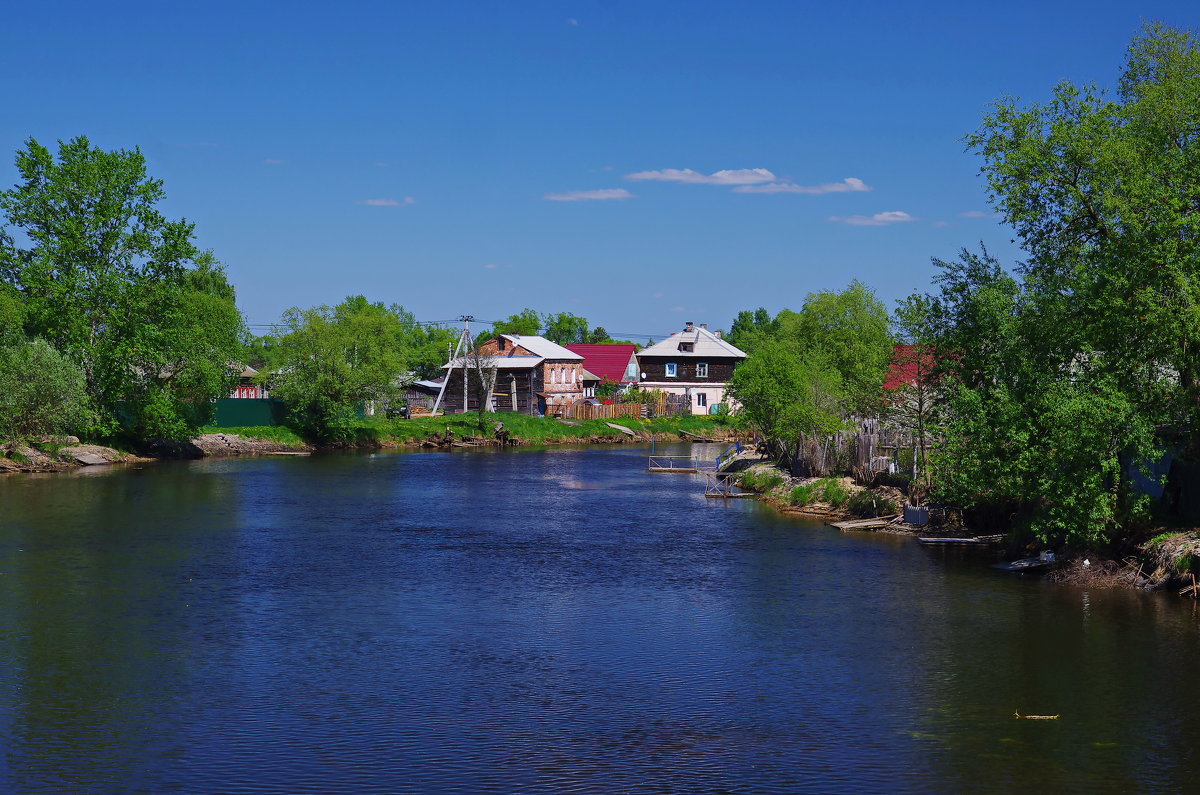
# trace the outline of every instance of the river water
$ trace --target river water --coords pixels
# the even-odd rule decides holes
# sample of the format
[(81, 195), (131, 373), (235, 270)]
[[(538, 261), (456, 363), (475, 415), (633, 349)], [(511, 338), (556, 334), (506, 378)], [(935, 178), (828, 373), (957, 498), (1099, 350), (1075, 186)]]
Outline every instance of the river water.
[[(1194, 603), (1165, 596), (1051, 586), (988, 568), (986, 558), (926, 550), (909, 538), (834, 530), (778, 515), (753, 501), (706, 500), (695, 476), (646, 474), (644, 450), (623, 448), (341, 455), (197, 461), (0, 480), (0, 790), (22, 792), (743, 792), (1180, 791), (1196, 786), (1200, 749), (1200, 623)], [(1013, 712), (1062, 715), (1055, 721), (1016, 720)]]

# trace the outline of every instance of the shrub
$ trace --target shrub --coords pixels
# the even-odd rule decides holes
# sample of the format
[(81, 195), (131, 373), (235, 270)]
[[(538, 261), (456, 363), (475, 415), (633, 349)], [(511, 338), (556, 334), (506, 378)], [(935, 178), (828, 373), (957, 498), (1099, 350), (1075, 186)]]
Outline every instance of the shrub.
[(807, 505), (814, 501), (814, 494), (816, 487), (815, 483), (800, 485), (793, 488), (790, 493), (789, 498), (790, 502), (795, 505)]
[(878, 516), (892, 515), (898, 512), (896, 505), (888, 499), (876, 496), (869, 491), (863, 490), (851, 495), (847, 502), (847, 509), (854, 515), (867, 518)]
[(821, 481), (822, 497), (823, 501), (835, 508), (839, 508), (846, 504), (849, 498), (849, 494), (839, 481), (832, 479), (826, 479)]

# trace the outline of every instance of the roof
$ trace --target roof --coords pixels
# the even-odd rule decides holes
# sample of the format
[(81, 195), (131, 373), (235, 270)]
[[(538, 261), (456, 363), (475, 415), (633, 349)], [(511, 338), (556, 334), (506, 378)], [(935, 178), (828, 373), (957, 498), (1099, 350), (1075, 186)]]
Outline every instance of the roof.
[[(747, 354), (705, 328), (689, 324), (683, 331), (674, 333), (665, 339), (637, 353), (638, 357), (700, 358), (746, 358)], [(693, 351), (684, 351), (680, 349), (680, 343), (692, 343)]]
[(631, 344), (574, 344), (566, 346), (569, 350), (583, 357), (585, 368), (598, 376), (600, 380), (606, 379), (615, 383), (621, 383), (630, 379), (626, 378), (627, 366), (637, 347)]
[(584, 357), (541, 336), (531, 335), (503, 334), (501, 337), (529, 351), (536, 356), (546, 359), (581, 361)]
[[(491, 356), (482, 358), (484, 368), (494, 368), (498, 370), (515, 369), (528, 369), (536, 367), (545, 360), (540, 356)], [(465, 356), (441, 366), (446, 370), (458, 367), (463, 367)], [(473, 362), (465, 362), (465, 366), (471, 367)]]
[(936, 364), (936, 359), (931, 352), (918, 352), (918, 346), (906, 344), (895, 344), (883, 386), (887, 390), (893, 390), (905, 386), (916, 386), (923, 374), (927, 379)]
[(596, 381), (598, 382), (602, 380), (602, 377), (594, 374), (584, 368), (581, 373), (581, 381)]

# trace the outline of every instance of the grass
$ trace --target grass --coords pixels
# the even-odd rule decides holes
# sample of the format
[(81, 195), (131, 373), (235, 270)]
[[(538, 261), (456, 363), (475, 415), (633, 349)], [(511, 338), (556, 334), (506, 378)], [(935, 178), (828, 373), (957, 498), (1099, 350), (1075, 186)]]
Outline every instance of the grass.
[[(467, 436), (493, 438), (496, 422), (502, 423), (511, 440), (525, 444), (584, 443), (598, 439), (625, 440), (626, 435), (605, 423), (612, 422), (640, 434), (677, 434), (681, 430), (703, 435), (728, 427), (712, 416), (682, 416), (651, 419), (618, 418), (613, 420), (580, 420), (578, 425), (569, 425), (554, 419), (535, 417), (509, 412), (483, 414), (482, 422), (477, 413), (415, 417), (411, 419), (389, 418), (379, 415), (366, 418), (348, 430), (351, 444), (370, 445), (386, 442), (412, 444), (443, 435), (448, 429), (457, 437)], [(219, 428), (207, 427), (202, 429), (202, 433), (226, 433), (283, 444), (300, 445), (305, 441), (289, 428), (282, 426), (259, 426), (253, 427)]]
[(227, 434), (239, 436), (243, 438), (267, 441), (286, 445), (299, 446), (304, 444), (304, 440), (291, 429), (285, 426), (249, 426), (226, 428), (217, 428), (208, 426), (201, 429), (201, 433), (208, 434)]
[(764, 493), (771, 491), (783, 484), (784, 478), (779, 473), (760, 470), (756, 472), (748, 470), (740, 475), (737, 482), (739, 486), (744, 489), (758, 491)]
[(849, 498), (846, 504), (847, 510), (856, 516), (867, 518), (892, 515), (898, 512), (898, 508), (892, 501), (877, 496), (866, 490), (857, 492)]

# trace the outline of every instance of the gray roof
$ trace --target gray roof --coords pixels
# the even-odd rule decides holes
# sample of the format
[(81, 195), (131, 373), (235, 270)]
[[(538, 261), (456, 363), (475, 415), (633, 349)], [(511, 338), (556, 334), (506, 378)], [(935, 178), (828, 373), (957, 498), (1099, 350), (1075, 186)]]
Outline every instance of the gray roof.
[(548, 359), (561, 360), (582, 361), (584, 357), (558, 344), (539, 336), (530, 335), (502, 334), (503, 338), (528, 350), (536, 356)]
[[(665, 339), (638, 352), (637, 357), (700, 358), (746, 358), (747, 354), (701, 326), (691, 326), (683, 331), (674, 333)], [(681, 351), (680, 343), (692, 343), (693, 351)]]
[[(492, 356), (488, 357), (482, 357), (484, 361), (483, 366), (487, 368), (504, 369), (531, 369), (542, 363), (545, 359), (540, 356)], [(460, 368), (466, 366), (473, 366), (474, 362), (466, 361), (464, 356), (443, 365), (442, 369)]]

